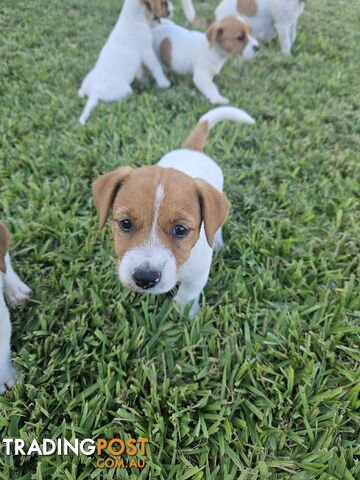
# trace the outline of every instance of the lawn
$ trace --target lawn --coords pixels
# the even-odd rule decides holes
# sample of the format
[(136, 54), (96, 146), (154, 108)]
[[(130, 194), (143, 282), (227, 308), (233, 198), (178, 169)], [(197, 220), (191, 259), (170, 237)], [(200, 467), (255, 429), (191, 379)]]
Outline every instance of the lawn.
[[(218, 161), (225, 173), (225, 190), (232, 203), (232, 213), (224, 229), (225, 247), (216, 254), (200, 312), (194, 321), (179, 313), (169, 296), (141, 296), (125, 290), (117, 280), (110, 228), (99, 233), (90, 187), (96, 176), (121, 165), (153, 164), (165, 153), (181, 144), (199, 117), (211, 107), (186, 78), (171, 77), (173, 88), (160, 92), (152, 81), (135, 87), (135, 94), (123, 103), (101, 104), (93, 113), (85, 129), (76, 122), (84, 104), (76, 95), (81, 80), (93, 64), (116, 19), (121, 2), (88, 0), (0, 0), (0, 200), (1, 218), (12, 232), (13, 265), (33, 290), (31, 302), (12, 312), (14, 361), (20, 374), (18, 383), (8, 395), (0, 398), (0, 439), (12, 437), (26, 440), (49, 438), (148, 437), (147, 462), (143, 470), (95, 469), (96, 456), (0, 456), (0, 480), (28, 480), (110, 478), (182, 480), (359, 479), (360, 301), (359, 276), (360, 211), (359, 207), (360, 3), (344, 0), (310, 0), (299, 23), (299, 34), (292, 58), (282, 56), (276, 41), (263, 48), (252, 64), (228, 63), (217, 80), (221, 93), (257, 119), (255, 127), (225, 123), (212, 130), (206, 152)], [(210, 18), (216, 2), (193, 0), (200, 15)], [(176, 19), (186, 23), (177, 0)]]

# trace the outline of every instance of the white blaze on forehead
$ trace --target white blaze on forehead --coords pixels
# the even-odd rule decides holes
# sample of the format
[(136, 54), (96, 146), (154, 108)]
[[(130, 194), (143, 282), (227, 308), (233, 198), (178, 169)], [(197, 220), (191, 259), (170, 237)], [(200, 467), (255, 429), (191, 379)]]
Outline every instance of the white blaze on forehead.
[(157, 225), (160, 207), (164, 196), (164, 189), (163, 185), (159, 184), (156, 189), (155, 193), (154, 204), (154, 214), (153, 221), (151, 229), (151, 233), (150, 237), (152, 241), (156, 240), (157, 232)]
[(170, 249), (159, 240), (158, 235), (158, 225), (159, 213), (164, 196), (165, 191), (163, 185), (159, 184), (155, 189), (154, 202), (154, 214), (149, 238), (141, 245), (126, 252), (119, 265), (119, 276), (121, 281), (127, 286), (138, 291), (144, 291), (136, 287), (133, 278), (133, 273), (135, 269), (146, 265), (151, 265), (151, 267), (158, 269), (161, 273), (161, 280), (155, 287), (151, 289), (151, 293), (163, 293), (168, 291), (175, 287), (177, 279), (177, 272), (176, 261)]

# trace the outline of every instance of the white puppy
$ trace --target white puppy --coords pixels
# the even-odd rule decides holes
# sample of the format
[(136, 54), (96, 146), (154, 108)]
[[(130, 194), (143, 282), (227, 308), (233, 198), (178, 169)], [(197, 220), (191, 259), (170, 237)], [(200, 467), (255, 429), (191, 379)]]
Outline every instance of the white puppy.
[(8, 231), (4, 225), (0, 223), (0, 395), (14, 385), (16, 381), (16, 372), (11, 362), (11, 349), (10, 345), (11, 335), (11, 326), (9, 312), (5, 302), (4, 293), (9, 303), (14, 306), (25, 302), (29, 296), (31, 291), (19, 278), (12, 268), (10, 258), (8, 251), (9, 243), (9, 236)]
[(230, 204), (222, 192), (223, 186), (223, 175), (221, 169), (212, 159), (203, 153), (208, 133), (215, 124), (223, 120), (229, 120), (251, 124), (255, 123), (254, 119), (242, 110), (232, 107), (219, 107), (204, 115), (188, 138), (182, 149), (175, 150), (165, 155), (156, 166), (146, 166), (134, 169), (126, 166), (101, 176), (93, 183), (93, 192), (95, 205), (99, 215), (99, 225), (102, 229), (111, 210), (112, 214), (112, 230), (114, 238), (115, 251), (119, 264), (118, 269), (120, 281), (127, 287), (138, 292), (164, 293), (173, 289), (179, 281), (180, 285), (174, 300), (181, 308), (193, 301), (189, 315), (194, 316), (199, 307), (199, 297), (208, 279), (212, 258), (213, 248), (223, 244), (221, 229), (228, 215)]
[(101, 51), (95, 66), (87, 75), (83, 81), (78, 93), (80, 97), (88, 96), (87, 103), (79, 120), (81, 124), (85, 124), (93, 108), (95, 108), (99, 100), (109, 102), (124, 99), (132, 92), (131, 84), (135, 78), (142, 70), (143, 66), (150, 70), (160, 88), (170, 87), (170, 83), (164, 74), (160, 63), (154, 52), (152, 44), (152, 32), (151, 27), (154, 21), (164, 16), (169, 16), (171, 12), (169, 3), (165, 0), (125, 0), (121, 13), (115, 26)]
[[(305, 0), (222, 0), (216, 9), (212, 21), (218, 21), (231, 14), (240, 14), (252, 28), (252, 33), (257, 39), (265, 42), (278, 35), (281, 49), (284, 54), (290, 54), (292, 46), (295, 43), (298, 19), (304, 10)], [(182, 0), (185, 13), (189, 21), (196, 25), (198, 22), (192, 2), (192, 0)]]
[(230, 15), (218, 22), (214, 22), (205, 33), (193, 30), (189, 30), (170, 21), (165, 21), (153, 28), (155, 50), (164, 64), (178, 74), (183, 75), (191, 74), (195, 85), (212, 104), (226, 104), (230, 101), (220, 94), (217, 87), (213, 81), (214, 76), (218, 74), (227, 60), (231, 56), (237, 56), (244, 60), (252, 60), (259, 49), (259, 44), (250, 34), (250, 27), (239, 17)]

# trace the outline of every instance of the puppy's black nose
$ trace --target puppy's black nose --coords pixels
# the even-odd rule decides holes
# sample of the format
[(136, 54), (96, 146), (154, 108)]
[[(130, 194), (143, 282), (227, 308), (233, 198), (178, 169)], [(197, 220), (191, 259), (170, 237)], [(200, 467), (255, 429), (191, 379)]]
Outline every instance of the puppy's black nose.
[(261, 45), (257, 44), (253, 46), (253, 50), (256, 52), (258, 52), (260, 48), (260, 46)]
[(157, 270), (147, 268), (145, 269), (139, 268), (134, 271), (133, 276), (134, 281), (137, 286), (141, 288), (146, 290), (154, 287), (160, 281), (161, 277), (161, 273)]

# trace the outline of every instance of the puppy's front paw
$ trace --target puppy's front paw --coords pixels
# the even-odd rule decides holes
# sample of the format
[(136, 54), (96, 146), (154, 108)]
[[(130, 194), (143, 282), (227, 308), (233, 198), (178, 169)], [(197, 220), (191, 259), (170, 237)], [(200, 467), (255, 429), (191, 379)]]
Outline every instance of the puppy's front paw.
[(29, 297), (31, 293), (31, 289), (27, 285), (21, 281), (19, 277), (15, 274), (16, 275), (10, 275), (5, 277), (4, 287), (5, 295), (9, 303), (13, 306), (21, 305), (26, 302)]
[(181, 312), (182, 311), (183, 311), (186, 305), (188, 305), (192, 303), (191, 307), (188, 313), (188, 315), (190, 319), (194, 319), (197, 313), (200, 308), (200, 295), (196, 297), (196, 298), (192, 300), (181, 295), (181, 290), (179, 288), (180, 292), (180, 295), (179, 292), (174, 296), (173, 300), (178, 306)]
[(229, 99), (225, 97), (221, 96), (217, 97), (210, 99), (211, 103), (214, 104), (225, 105), (230, 103)]
[(165, 77), (162, 79), (157, 81), (157, 84), (159, 88), (166, 89), (170, 87), (171, 86), (171, 82)]
[(2, 365), (0, 367), (0, 395), (4, 393), (13, 387), (16, 382), (16, 371), (14, 367), (12, 365), (10, 361), (9, 361)]
[(200, 308), (199, 300), (197, 299), (195, 299), (192, 305), (190, 310), (189, 311), (189, 317), (192, 321), (196, 316), (196, 315)]

